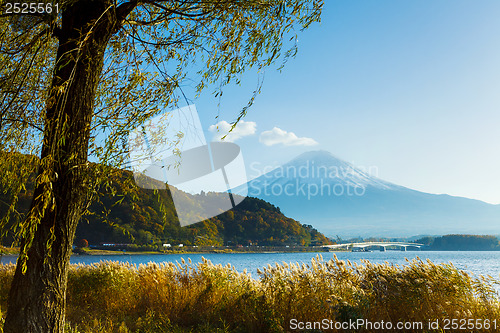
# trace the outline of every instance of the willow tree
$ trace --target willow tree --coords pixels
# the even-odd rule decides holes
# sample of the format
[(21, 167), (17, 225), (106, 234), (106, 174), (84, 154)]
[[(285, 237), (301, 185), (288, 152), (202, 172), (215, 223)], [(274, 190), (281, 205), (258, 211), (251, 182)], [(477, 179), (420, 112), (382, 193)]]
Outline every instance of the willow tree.
[[(183, 81), (195, 82), (195, 95), (208, 86), (217, 97), (227, 84), (239, 81), (241, 73), (250, 70), (259, 72), (273, 63), (284, 64), (289, 57), (295, 55), (297, 33), (320, 18), (322, 0), (82, 0), (60, 0), (59, 2), (39, 1), (35, 4), (7, 1), (1, 2), (0, 23), (0, 165), (2, 169), (1, 187), (11, 198), (7, 213), (2, 221), (2, 230), (12, 225), (20, 239), (21, 251), (9, 296), (4, 332), (63, 332), (68, 263), (76, 227), (94, 197), (96, 185), (108, 181), (112, 167), (123, 166), (129, 132), (147, 119), (178, 105)], [(17, 224), (14, 220), (18, 195), (26, 190), (24, 183), (35, 171), (33, 197), (29, 211)], [(97, 166), (90, 166), (89, 155), (100, 161)], [(235, 119), (239, 119), (247, 112), (245, 106)], [(249, 105), (255, 96), (249, 94)]]

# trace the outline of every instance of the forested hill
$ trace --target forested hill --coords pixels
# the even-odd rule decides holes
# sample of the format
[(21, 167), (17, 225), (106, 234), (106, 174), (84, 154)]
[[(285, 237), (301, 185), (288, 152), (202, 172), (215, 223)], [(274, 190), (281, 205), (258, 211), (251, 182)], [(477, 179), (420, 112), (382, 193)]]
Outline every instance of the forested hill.
[[(112, 185), (100, 190), (99, 200), (90, 206), (89, 211), (82, 219), (78, 227), (75, 240), (86, 239), (90, 244), (111, 243), (156, 244), (166, 243), (192, 245), (263, 245), (315, 245), (328, 244), (329, 240), (311, 226), (301, 224), (297, 221), (283, 215), (278, 208), (267, 202), (254, 198), (247, 198), (232, 210), (205, 221), (186, 227), (180, 227), (169, 190), (158, 191), (139, 189), (132, 194), (125, 194), (123, 184), (133, 176), (130, 172), (121, 171)], [(193, 196), (184, 192), (185, 203), (193, 207), (223, 199), (222, 194), (212, 193)], [(21, 212), (25, 212), (29, 206), (33, 186), (31, 182), (25, 186), (29, 190), (20, 196), (18, 207)], [(9, 201), (8, 195), (2, 193), (0, 212), (3, 216), (6, 212), (7, 207), (4, 203)]]
[(491, 235), (474, 235), (454, 234), (452, 235), (447, 235), (436, 237), (429, 236), (416, 240), (417, 243), (425, 244), (429, 250), (444, 251), (500, 251), (500, 243), (498, 237)]
[[(269, 245), (319, 245), (328, 243), (327, 238), (310, 226), (303, 226), (299, 222), (285, 216), (281, 213), (279, 209), (269, 203), (259, 199), (247, 198), (235, 208), (216, 217), (187, 227), (180, 227), (169, 191), (159, 191), (157, 196), (150, 190), (141, 190), (142, 194), (135, 203), (126, 197), (121, 203), (114, 206), (109, 212), (107, 219), (112, 223), (101, 223), (105, 219), (96, 207), (90, 207), (94, 214), (86, 217), (78, 226), (76, 239), (87, 239), (91, 245), (103, 242), (147, 244), (160, 242), (175, 244), (180, 243), (188, 245), (246, 245), (250, 244)], [(210, 193), (209, 194), (193, 196), (186, 194), (184, 200), (201, 201), (214, 201), (223, 199), (222, 194)], [(160, 209), (160, 203), (165, 204), (166, 218)], [(112, 206), (113, 198), (107, 197), (108, 207)]]

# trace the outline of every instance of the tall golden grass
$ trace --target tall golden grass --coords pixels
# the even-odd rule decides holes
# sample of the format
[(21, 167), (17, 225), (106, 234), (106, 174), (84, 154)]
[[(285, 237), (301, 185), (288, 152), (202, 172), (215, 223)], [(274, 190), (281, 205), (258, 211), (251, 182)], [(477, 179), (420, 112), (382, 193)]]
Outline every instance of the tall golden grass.
[[(91, 265), (72, 265), (69, 274), (67, 301), (67, 332), (226, 332), (291, 332), (291, 319), (301, 322), (320, 322), (324, 319), (341, 322), (363, 319), (373, 322), (427, 322), (439, 319), (490, 320), (491, 328), (473, 329), (466, 332), (500, 332), (500, 298), (494, 287), (500, 282), (490, 277), (473, 276), (448, 264), (434, 264), (429, 261), (414, 260), (401, 267), (388, 264), (375, 264), (365, 261), (360, 264), (341, 261), (336, 258), (326, 261), (319, 255), (308, 264), (286, 263), (269, 266), (258, 271), (261, 279), (254, 279), (247, 272), (240, 273), (230, 266), (215, 265), (206, 259), (196, 265), (190, 262), (138, 265), (120, 264), (116, 262), (103, 262)], [(5, 314), (8, 291), (15, 265), (0, 265), (0, 314)], [(405, 332), (444, 332), (443, 329), (427, 329), (421, 330), (405, 330)], [(350, 332), (333, 328), (325, 331)], [(370, 329), (360, 329), (355, 332), (370, 332)], [(492, 326), (495, 318), (497, 327)]]

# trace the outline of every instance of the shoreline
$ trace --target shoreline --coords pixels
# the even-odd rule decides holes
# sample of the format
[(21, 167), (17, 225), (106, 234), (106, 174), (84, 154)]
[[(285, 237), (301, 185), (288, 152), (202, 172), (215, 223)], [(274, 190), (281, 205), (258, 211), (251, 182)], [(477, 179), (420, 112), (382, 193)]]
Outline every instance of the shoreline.
[[(85, 250), (85, 253), (74, 252), (70, 255), (75, 257), (84, 256), (121, 256), (144, 255), (167, 255), (190, 254), (268, 254), (291, 253), (316, 253), (320, 252), (329, 253), (334, 253), (355, 252), (357, 251), (341, 250), (327, 250), (319, 248), (315, 248), (313, 249), (309, 249), (275, 250), (268, 250), (264, 249), (260, 250), (255, 249), (238, 251), (239, 250), (229, 250), (225, 249), (221, 250), (202, 250), (194, 251), (188, 250), (184, 251), (174, 250), (166, 251), (162, 252), (158, 251), (130, 251), (108, 250), (93, 249), (89, 250)], [(0, 253), (0, 265), (1, 263), (1, 257), (15, 257), (19, 256), (19, 252), (10, 251), (6, 253)], [(459, 250), (425, 250), (423, 251), (406, 251), (409, 252), (464, 252)], [(494, 250), (475, 250), (474, 252), (499, 252)], [(397, 250), (387, 250), (387, 252), (400, 252)], [(366, 252), (366, 253), (375, 252), (379, 252), (377, 251)]]
[[(187, 254), (253, 254), (251, 253), (260, 254), (294, 253), (307, 253), (330, 252), (347, 252), (345, 251), (329, 251), (320, 247), (308, 248), (290, 248), (276, 249), (276, 247), (269, 247), (271, 248), (255, 249), (250, 249), (244, 248), (245, 249), (209, 248), (196, 250), (192, 249), (180, 250), (152, 251), (137, 251), (115, 250), (93, 249), (86, 249), (73, 252), (70, 256), (89, 256), (110, 255), (114, 256), (133, 255), (170, 255)], [(19, 256), (19, 249), (0, 254), (0, 256)]]
[[(163, 255), (194, 254), (249, 254), (253, 253), (258, 254), (292, 253), (307, 253), (328, 252), (332, 252), (327, 250), (319, 248), (313, 248), (309, 249), (294, 249), (288, 250), (264, 249), (260, 250), (254, 249), (250, 250), (220, 249), (186, 250), (151, 251), (136, 251), (102, 250), (99, 249), (85, 250), (85, 253), (73, 253), (72, 255), (80, 256), (109, 255)], [(346, 251), (338, 251), (342, 253)]]

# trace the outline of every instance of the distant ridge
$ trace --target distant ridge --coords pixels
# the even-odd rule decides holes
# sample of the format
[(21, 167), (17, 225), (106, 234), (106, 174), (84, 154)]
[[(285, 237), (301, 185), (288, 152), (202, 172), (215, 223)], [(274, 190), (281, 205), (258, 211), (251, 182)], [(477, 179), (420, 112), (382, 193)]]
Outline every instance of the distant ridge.
[(409, 236), (417, 234), (475, 233), (496, 234), (500, 233), (500, 205), (493, 205), (477, 200), (447, 195), (430, 194), (414, 190), (379, 179), (326, 151), (307, 151), (280, 167), (249, 182), (249, 195), (268, 201), (278, 206), (287, 215), (304, 223), (311, 224), (327, 235), (356, 236)]

